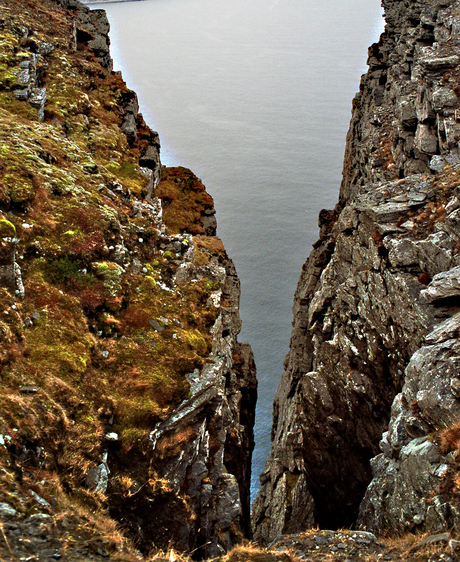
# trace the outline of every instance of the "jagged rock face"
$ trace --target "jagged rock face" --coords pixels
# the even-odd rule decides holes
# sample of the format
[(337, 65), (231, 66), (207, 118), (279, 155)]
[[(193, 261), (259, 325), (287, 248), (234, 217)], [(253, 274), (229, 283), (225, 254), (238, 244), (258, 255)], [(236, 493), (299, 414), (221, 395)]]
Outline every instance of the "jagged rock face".
[[(153, 427), (149, 437), (147, 456), (139, 460), (146, 474), (155, 474), (164, 484), (157, 494), (142, 493), (140, 484), (135, 481), (131, 484), (132, 493), (120, 501), (116, 499), (117, 489), (113, 490), (113, 515), (130, 527), (139, 539), (164, 548), (170, 541), (180, 551), (192, 551), (196, 557), (214, 557), (225, 552), (250, 534), (249, 510), (251, 459), (254, 444), (253, 431), (257, 386), (255, 365), (250, 345), (237, 342), (237, 336), (241, 328), (239, 309), (240, 284), (233, 264), (227, 257), (220, 266), (217, 261), (208, 265), (216, 279), (220, 278), (223, 288), (214, 297), (221, 312), (213, 328), (213, 344), (209, 360), (204, 367), (189, 374), (190, 394), (166, 419)], [(122, 462), (128, 468), (132, 460)], [(188, 272), (195, 277), (197, 272)]]
[(120, 560), (138, 560), (156, 550), (172, 548), (200, 557), (219, 555), (249, 535), (249, 489), (256, 390), (255, 365), (249, 345), (238, 342), (240, 285), (234, 266), (217, 235), (213, 199), (190, 169), (161, 167), (159, 135), (150, 130), (139, 111), (137, 95), (128, 89), (120, 74), (111, 71), (107, 18), (102, 10), (91, 11), (75, 0), (5, 0), (0, 19), (0, 278), (0, 516), (8, 519), (0, 549), (0, 559), (21, 558), (30, 554), (78, 560), (112, 555)]
[[(348, 135), (340, 200), (335, 210), (320, 212), (320, 238), (303, 268), (294, 300), (294, 326), (283, 376), (275, 399), (272, 450), (261, 478), (262, 487), (253, 507), (254, 538), (263, 541), (316, 524), (328, 528), (355, 524), (360, 503), (372, 476), (370, 459), (379, 453), (379, 442), (392, 414), (391, 426), (382, 443), (383, 454), (371, 463), (375, 477), (361, 509), (360, 524), (374, 531), (399, 530), (425, 524), (427, 529), (437, 529), (457, 521), (454, 515), (447, 517), (446, 494), (454, 494), (455, 466), (427, 438), (429, 433), (450, 426), (458, 417), (455, 370), (457, 348), (449, 322), (443, 329), (438, 324), (458, 312), (457, 279), (459, 230), (457, 225), (459, 172), (458, 78), (460, 68), (458, 55), (460, 2), (383, 2), (387, 26), (379, 42), (369, 50), (369, 72), (362, 79), (360, 92), (354, 100), (352, 119)], [(404, 385), (390, 415), (391, 403)], [(426, 501), (430, 494), (434, 497), (430, 508)]]

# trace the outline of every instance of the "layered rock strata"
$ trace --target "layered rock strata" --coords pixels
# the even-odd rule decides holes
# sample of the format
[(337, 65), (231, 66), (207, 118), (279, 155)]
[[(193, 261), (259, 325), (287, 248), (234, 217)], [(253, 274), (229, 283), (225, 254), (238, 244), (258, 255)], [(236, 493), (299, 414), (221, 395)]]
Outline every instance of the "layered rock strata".
[(250, 345), (238, 342), (240, 285), (234, 266), (216, 233), (215, 208), (201, 181), (189, 169), (161, 167), (159, 135), (149, 129), (139, 111), (137, 97), (111, 68), (107, 18), (102, 10), (91, 11), (75, 0), (5, 0), (0, 17), (1, 52), (0, 77), (0, 387), (0, 513), (4, 540), (0, 545), (0, 558), (21, 557), (32, 555), (77, 560), (113, 555), (120, 560), (138, 560), (155, 550), (173, 548), (199, 557), (220, 555), (249, 535), (249, 488), (256, 389), (255, 368)]
[(353, 104), (352, 118), (347, 140), (343, 177), (338, 206), (332, 211), (320, 212), (320, 237), (303, 268), (294, 299), (294, 321), (289, 353), (275, 401), (271, 453), (261, 478), (261, 489), (253, 508), (254, 536), (262, 542), (318, 524), (324, 528), (355, 525), (363, 495), (358, 524), (373, 531), (438, 530), (459, 524), (455, 499), (458, 492), (456, 422), (459, 416), (457, 331), (459, 251), (460, 245), (459, 217), (460, 63), (460, 2), (447, 0), (405, 2), (384, 0), (386, 27), (380, 41), (369, 49), (369, 67)]

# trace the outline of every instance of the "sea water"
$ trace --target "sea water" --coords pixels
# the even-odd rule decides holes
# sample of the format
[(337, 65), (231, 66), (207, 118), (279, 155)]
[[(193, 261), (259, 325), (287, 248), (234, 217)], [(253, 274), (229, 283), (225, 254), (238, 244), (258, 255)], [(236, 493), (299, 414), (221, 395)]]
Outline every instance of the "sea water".
[(269, 452), (273, 400), (288, 349), (291, 328), (293, 296), (302, 265), (318, 235), (317, 218), (321, 208), (331, 208), (336, 204), (340, 184), (346, 134), (350, 117), (352, 99), (359, 86), (360, 75), (366, 70), (367, 47), (377, 39), (384, 26), (379, 0), (159, 0), (144, 0), (136, 2), (93, 4), (106, 10), (111, 24), (112, 53), (115, 69), (122, 71), (128, 86), (137, 92), (142, 112), (148, 124), (160, 133), (163, 164), (188, 166), (201, 178), (215, 201), (219, 234), (236, 266), (242, 284), (241, 313), (243, 328), (240, 339), (251, 343), (258, 369), (259, 391), (255, 432), (256, 444), (253, 460), (252, 495), (258, 491), (260, 475)]

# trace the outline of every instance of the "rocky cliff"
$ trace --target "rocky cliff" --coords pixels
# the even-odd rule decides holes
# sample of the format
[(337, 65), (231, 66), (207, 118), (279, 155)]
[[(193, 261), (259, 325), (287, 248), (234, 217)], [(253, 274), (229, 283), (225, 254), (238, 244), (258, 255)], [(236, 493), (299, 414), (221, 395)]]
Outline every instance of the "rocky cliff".
[(460, 116), (460, 2), (451, 0), (383, 0), (386, 26), (380, 41), (369, 49), (369, 69), (354, 100), (339, 201), (334, 210), (320, 212), (320, 237), (304, 266), (295, 295), (293, 328), (289, 352), (275, 401), (271, 453), (261, 478), (261, 489), (253, 508), (254, 537), (263, 542), (316, 525), (326, 528), (357, 525), (379, 533), (458, 528), (460, 479), (458, 470), (460, 402), (459, 362), (460, 246), (460, 168), (459, 164)]
[(0, 7), (0, 482), (1, 560), (34, 559), (90, 560), (109, 555), (113, 560), (138, 560), (149, 552), (169, 547), (194, 552), (197, 557), (220, 554), (249, 534), (249, 486), (256, 391), (255, 367), (249, 346), (236, 341), (241, 325), (238, 311), (240, 286), (236, 271), (216, 233), (214, 203), (199, 179), (186, 169), (161, 167), (159, 137), (143, 121), (135, 94), (112, 69), (108, 36), (109, 26), (103, 10), (91, 11), (75, 0), (3, 0)]

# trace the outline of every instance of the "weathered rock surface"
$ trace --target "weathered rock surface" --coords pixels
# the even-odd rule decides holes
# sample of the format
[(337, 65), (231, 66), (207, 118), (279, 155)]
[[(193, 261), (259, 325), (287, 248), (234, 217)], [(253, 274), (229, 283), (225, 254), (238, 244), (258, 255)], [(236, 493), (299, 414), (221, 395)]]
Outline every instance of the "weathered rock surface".
[(324, 528), (354, 525), (364, 493), (358, 524), (374, 532), (420, 529), (436, 532), (459, 524), (455, 504), (457, 463), (454, 452), (458, 444), (446, 446), (442, 431), (459, 420), (457, 318), (459, 307), (459, 239), (458, 221), (460, 170), (458, 163), (460, 101), (458, 97), (460, 27), (460, 2), (452, 1), (383, 1), (387, 26), (379, 42), (369, 49), (369, 70), (354, 101), (339, 202), (334, 210), (320, 213), (320, 237), (302, 271), (294, 301), (294, 321), (289, 353), (275, 401), (271, 452), (261, 479), (261, 489), (252, 509), (255, 539), (268, 543), (284, 532), (295, 532), (317, 524)]
[[(252, 429), (254, 422), (257, 382), (254, 360), (249, 345), (236, 341), (241, 325), (238, 311), (240, 291), (240, 284), (233, 264), (227, 257), (222, 263), (215, 259), (206, 266), (208, 278), (220, 279), (222, 287), (211, 300), (220, 313), (212, 329), (212, 349), (205, 366), (189, 374), (190, 394), (165, 420), (152, 427), (148, 442), (146, 473), (154, 473), (166, 484), (161, 494), (136, 494), (137, 484), (133, 484), (133, 493), (119, 503), (114, 496), (113, 514), (136, 532), (141, 524), (142, 538), (165, 548), (170, 542), (181, 552), (192, 550), (202, 556), (213, 557), (229, 550), (250, 534), (249, 510), (251, 459), (254, 442)], [(199, 279), (199, 266), (188, 272), (192, 279)], [(129, 459), (123, 463), (129, 466)]]

